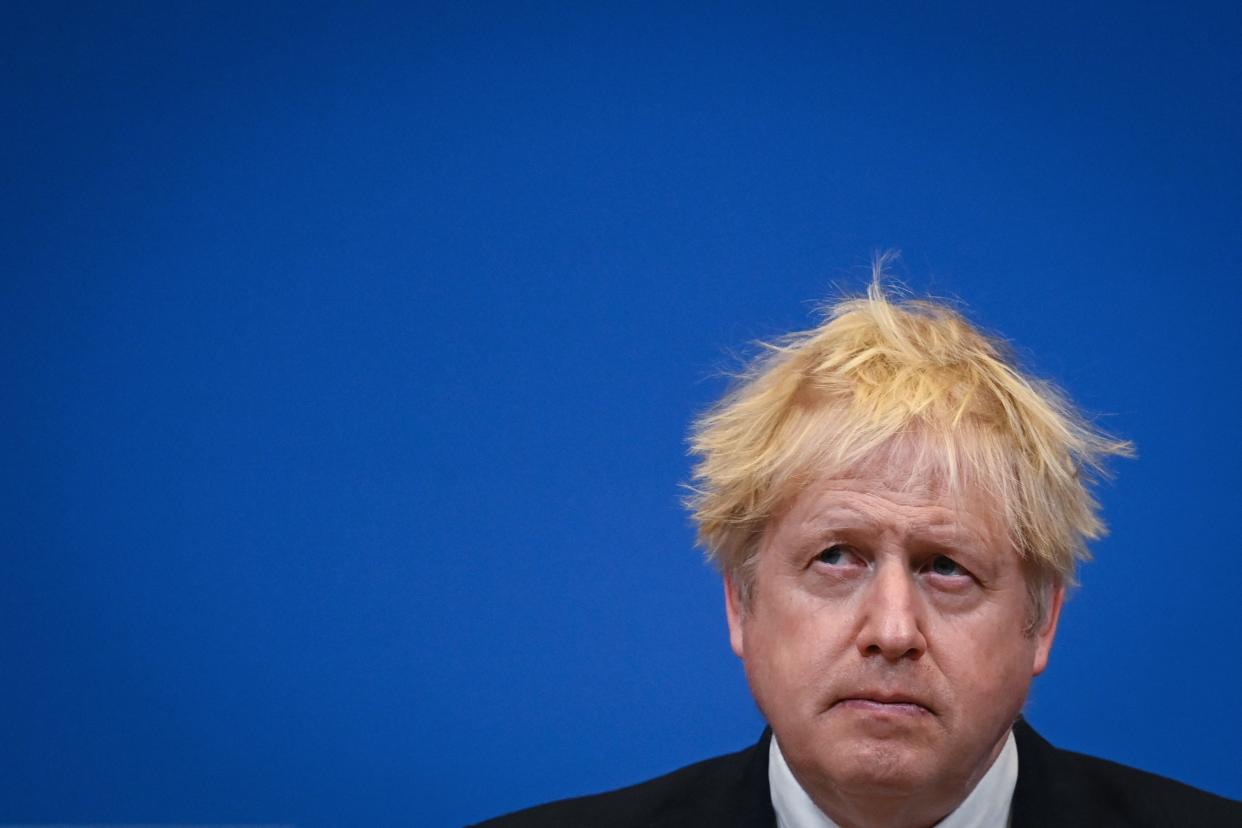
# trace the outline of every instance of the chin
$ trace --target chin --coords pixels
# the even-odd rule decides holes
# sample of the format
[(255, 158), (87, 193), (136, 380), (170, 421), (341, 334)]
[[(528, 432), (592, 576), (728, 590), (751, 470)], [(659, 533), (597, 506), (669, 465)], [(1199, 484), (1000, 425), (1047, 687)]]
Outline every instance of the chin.
[(793, 745), (781, 739), (781, 749), (796, 776), (812, 789), (822, 787), (861, 796), (900, 796), (916, 793), (935, 781), (934, 765), (924, 746), (900, 739), (879, 739), (853, 734), (836, 733), (829, 737), (820, 732), (818, 739)]
[(932, 781), (933, 774), (926, 757), (913, 747), (896, 742), (870, 741), (862, 744), (846, 746), (841, 744), (832, 760), (836, 768), (835, 781), (840, 788), (860, 793), (899, 795), (925, 789)]

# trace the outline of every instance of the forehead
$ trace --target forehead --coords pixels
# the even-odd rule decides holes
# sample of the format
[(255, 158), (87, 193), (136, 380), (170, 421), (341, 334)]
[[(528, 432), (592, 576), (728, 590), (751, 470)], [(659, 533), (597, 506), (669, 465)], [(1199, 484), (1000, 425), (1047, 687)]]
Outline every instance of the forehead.
[(813, 477), (789, 497), (769, 525), (768, 540), (775, 540), (774, 535), (814, 534), (831, 529), (892, 535), (999, 550), (1010, 546), (996, 499), (978, 486), (968, 482), (950, 483), (948, 475), (921, 463), (908, 462), (888, 451), (845, 471)]

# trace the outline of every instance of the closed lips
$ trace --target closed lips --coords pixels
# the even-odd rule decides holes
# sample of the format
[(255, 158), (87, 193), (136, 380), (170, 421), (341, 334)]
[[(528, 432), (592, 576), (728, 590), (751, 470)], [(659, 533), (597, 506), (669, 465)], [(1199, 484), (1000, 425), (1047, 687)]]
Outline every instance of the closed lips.
[(902, 694), (891, 694), (862, 692), (843, 697), (835, 704), (840, 705), (880, 708), (891, 708), (895, 710), (906, 709), (912, 712), (919, 711), (932, 712), (929, 706), (916, 697)]

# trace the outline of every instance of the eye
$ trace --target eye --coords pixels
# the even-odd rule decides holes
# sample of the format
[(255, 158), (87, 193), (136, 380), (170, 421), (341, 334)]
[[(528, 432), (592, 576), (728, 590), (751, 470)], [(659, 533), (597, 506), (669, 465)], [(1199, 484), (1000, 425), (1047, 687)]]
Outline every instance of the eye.
[(928, 570), (934, 574), (949, 577), (969, 575), (968, 571), (952, 559), (943, 555), (938, 555), (929, 562), (928, 566)]
[(855, 563), (859, 560), (857, 555), (851, 547), (843, 544), (832, 544), (817, 554), (815, 561), (834, 567), (847, 566)]

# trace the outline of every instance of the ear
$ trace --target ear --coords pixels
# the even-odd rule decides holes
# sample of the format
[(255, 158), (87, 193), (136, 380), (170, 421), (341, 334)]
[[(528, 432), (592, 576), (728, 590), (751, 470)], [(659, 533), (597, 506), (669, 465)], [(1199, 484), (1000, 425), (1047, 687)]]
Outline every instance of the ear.
[(726, 574), (723, 579), (723, 583), (726, 613), (729, 628), (731, 648), (737, 657), (744, 659), (744, 643), (743, 624), (745, 609), (742, 604), (741, 598), (731, 575)]
[(1059, 618), (1059, 614), (1064, 600), (1065, 588), (1062, 583), (1056, 583), (1052, 588), (1052, 593), (1045, 619), (1036, 634), (1036, 649), (1032, 675), (1036, 676), (1043, 672), (1047, 665)]

